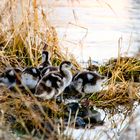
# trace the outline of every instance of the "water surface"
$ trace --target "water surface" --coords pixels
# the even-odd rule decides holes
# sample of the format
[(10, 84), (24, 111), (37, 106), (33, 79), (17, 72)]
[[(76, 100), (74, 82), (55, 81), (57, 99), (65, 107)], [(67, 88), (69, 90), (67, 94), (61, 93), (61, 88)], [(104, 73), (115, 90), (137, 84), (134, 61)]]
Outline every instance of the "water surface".
[[(48, 0), (48, 4), (44, 2), (44, 6), (49, 14), (49, 19), (54, 26), (56, 27), (60, 41), (61, 48), (67, 48), (67, 50), (73, 53), (79, 61), (87, 61), (90, 56), (93, 60), (102, 61), (111, 57), (117, 57), (119, 45), (121, 48), (121, 53), (124, 54), (128, 53), (129, 55), (133, 55), (137, 53), (139, 47), (140, 41), (139, 37), (140, 35), (140, 9), (139, 11), (140, 3), (138, 0), (116, 0), (118, 1), (110, 0), (81, 0), (73, 2), (66, 0)], [(118, 44), (120, 39), (120, 45)]]

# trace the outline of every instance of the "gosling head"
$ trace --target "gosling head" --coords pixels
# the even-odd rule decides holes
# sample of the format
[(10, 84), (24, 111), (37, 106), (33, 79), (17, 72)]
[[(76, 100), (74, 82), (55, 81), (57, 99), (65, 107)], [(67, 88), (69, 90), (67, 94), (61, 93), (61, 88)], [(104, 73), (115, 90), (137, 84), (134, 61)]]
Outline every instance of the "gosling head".
[(51, 63), (50, 62), (50, 55), (48, 51), (43, 51), (42, 54), (42, 63), (47, 62)]
[(69, 61), (63, 61), (60, 65), (60, 70), (64, 70), (68, 69), (69, 70), (73, 67), (71, 62)]

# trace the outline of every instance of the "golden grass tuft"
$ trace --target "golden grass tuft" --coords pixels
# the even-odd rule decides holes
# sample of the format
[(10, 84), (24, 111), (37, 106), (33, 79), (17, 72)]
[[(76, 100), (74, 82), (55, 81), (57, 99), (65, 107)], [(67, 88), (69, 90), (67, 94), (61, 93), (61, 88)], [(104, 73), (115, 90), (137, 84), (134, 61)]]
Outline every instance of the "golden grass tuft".
[(125, 109), (130, 111), (133, 107), (134, 102), (137, 101), (139, 102), (140, 82), (140, 61), (138, 58), (132, 57), (119, 57), (117, 58), (112, 58), (107, 62), (103, 65), (98, 67), (93, 65), (89, 65), (89, 69), (91, 70), (95, 70), (96, 69), (100, 73), (108, 78), (106, 85), (107, 85), (107, 89), (103, 89), (100, 93), (94, 94), (93, 94), (89, 96), (90, 104), (93, 105), (97, 106), (101, 108), (108, 108), (112, 109), (116, 111), (116, 114), (119, 110), (118, 109), (119, 104), (125, 106)]
[(119, 57), (116, 59), (110, 59), (105, 65), (100, 67), (99, 70), (100, 73), (104, 75), (109, 77), (110, 78), (111, 76), (111, 82), (121, 81), (119, 82), (128, 81), (139, 82), (140, 80), (140, 60), (138, 58), (132, 57)]
[[(23, 67), (33, 65), (33, 66), (37, 66), (40, 61), (41, 53), (43, 49), (46, 49), (50, 51), (52, 61), (58, 65), (62, 60), (66, 59), (66, 57), (61, 51), (59, 45), (57, 34), (55, 28), (49, 23), (47, 15), (44, 13), (43, 8), (42, 8), (40, 3), (39, 3), (35, 0), (32, 1), (33, 3), (30, 2), (25, 0), (24, 2), (12, 1), (11, 2), (7, 1), (5, 3), (5, 7), (1, 11), (1, 20), (0, 33), (1, 31), (0, 38), (0, 60), (2, 67), (6, 67), (10, 65), (15, 67)], [(77, 61), (72, 61), (77, 65), (78, 67), (78, 63), (75, 62)], [(46, 43), (48, 47), (44, 48), (44, 46)], [(10, 16), (11, 19), (6, 19)], [(3, 11), (7, 11), (4, 14)], [(18, 15), (17, 17), (17, 13), (19, 13)], [(38, 9), (41, 8), (40, 10)]]
[(119, 82), (121, 83), (118, 83), (114, 85), (109, 85), (107, 90), (104, 90), (99, 93), (96, 93), (98, 94), (94, 96), (94, 95), (89, 97), (90, 100), (92, 100), (92, 105), (95, 105), (102, 108), (116, 108), (116, 110), (119, 105), (133, 106), (133, 104), (135, 101), (139, 101), (139, 97), (138, 93), (140, 89), (140, 84), (138, 83), (128, 82), (122, 83), (124, 82)]
[[(49, 23), (48, 18), (39, 2), (35, 0), (30, 1), (24, 0), (26, 1), (19, 1), (15, 0), (7, 1), (9, 0), (3, 2), (0, 11), (0, 57), (0, 72), (2, 72), (6, 69), (11, 67), (15, 67), (24, 68), (28, 66), (36, 66), (40, 63), (42, 50), (48, 50), (51, 54), (51, 59), (54, 65), (59, 65), (61, 61), (66, 60), (66, 55), (61, 52), (59, 45), (57, 34), (55, 28)], [(38, 101), (33, 97), (32, 93), (27, 93), (19, 89), (15, 91), (10, 91), (4, 87), (0, 87), (1, 91), (0, 92), (0, 114), (1, 124), (7, 128), (7, 132), (11, 131), (18, 136), (28, 135), (30, 139), (34, 139), (35, 136), (38, 139), (45, 139), (46, 137), (49, 139), (62, 139), (62, 134), (58, 134), (59, 127), (56, 125), (55, 118), (59, 117), (62, 113), (56, 102), (52, 101), (48, 102)], [(73, 59), (72, 60), (75, 66), (79, 67), (78, 63)], [(3, 139), (9, 139), (8, 138)]]

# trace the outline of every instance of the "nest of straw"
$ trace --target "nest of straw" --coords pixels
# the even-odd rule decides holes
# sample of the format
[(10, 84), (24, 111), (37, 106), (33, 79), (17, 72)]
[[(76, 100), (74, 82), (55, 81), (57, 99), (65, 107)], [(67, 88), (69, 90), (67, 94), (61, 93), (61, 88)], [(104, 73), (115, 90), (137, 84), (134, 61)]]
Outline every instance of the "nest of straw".
[(110, 78), (115, 81), (121, 82), (122, 81), (127, 81), (140, 82), (140, 60), (138, 58), (132, 57), (118, 57), (117, 59), (113, 59), (113, 58), (108, 61), (105, 65), (100, 67), (99, 71), (104, 75), (109, 77)]
[(140, 83), (126, 82), (125, 83), (121, 82), (114, 85), (109, 85), (107, 90), (104, 90), (99, 93), (96, 93), (98, 94), (92, 96), (92, 94), (89, 98), (92, 102), (91, 101), (91, 105), (95, 105), (103, 108), (105, 107), (106, 108), (116, 108), (120, 105), (128, 105), (132, 106), (135, 101), (139, 101), (139, 94), (138, 94), (140, 90)]
[(137, 101), (139, 102), (140, 82), (140, 61), (138, 58), (132, 57), (119, 57), (117, 58), (113, 58), (111, 59), (103, 65), (101, 66), (88, 65), (90, 70), (94, 70), (96, 69), (100, 73), (108, 78), (107, 85), (107, 90), (103, 90), (99, 93), (90, 95), (89, 98), (90, 101), (89, 101), (91, 105), (93, 105), (97, 106), (101, 108), (108, 108), (115, 110), (116, 112), (117, 113), (119, 109), (118, 106), (121, 105), (125, 106), (125, 110), (132, 110), (134, 102)]

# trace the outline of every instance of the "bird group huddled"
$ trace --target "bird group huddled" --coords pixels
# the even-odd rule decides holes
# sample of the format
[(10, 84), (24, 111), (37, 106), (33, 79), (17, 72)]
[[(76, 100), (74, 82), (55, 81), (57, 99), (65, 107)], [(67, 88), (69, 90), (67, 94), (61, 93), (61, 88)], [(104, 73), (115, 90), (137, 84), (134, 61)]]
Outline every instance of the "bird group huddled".
[(0, 76), (0, 85), (3, 85), (10, 89), (15, 88), (13, 87), (23, 88), (23, 87), (30, 90), (33, 94), (35, 97), (40, 98), (44, 100), (54, 99), (60, 95), (64, 92), (70, 94), (70, 92), (75, 91), (77, 93), (82, 95), (96, 92), (100, 91), (102, 88), (102, 84), (105, 79), (105, 77), (100, 75), (96, 72), (84, 70), (85, 71), (80, 71), (76, 72), (73, 76), (71, 69), (73, 69), (73, 64), (69, 61), (62, 61), (60, 65), (58, 66), (53, 66), (51, 63), (50, 59), (50, 55), (48, 51), (43, 50), (42, 53), (42, 63), (40, 64), (36, 67), (27, 67), (22, 70), (18, 68), (12, 68), (4, 71)]

